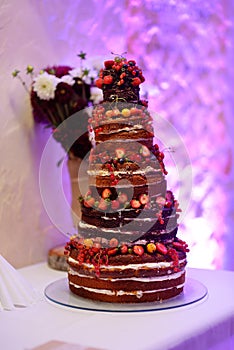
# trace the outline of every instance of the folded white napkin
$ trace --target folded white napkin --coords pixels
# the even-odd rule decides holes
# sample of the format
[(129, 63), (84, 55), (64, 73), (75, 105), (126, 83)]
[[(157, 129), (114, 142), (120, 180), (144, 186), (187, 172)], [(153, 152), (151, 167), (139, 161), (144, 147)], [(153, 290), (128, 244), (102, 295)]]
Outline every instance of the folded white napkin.
[(39, 298), (36, 292), (17, 270), (8, 262), (0, 255), (0, 310), (13, 310), (16, 306), (25, 307), (30, 305), (35, 302)]

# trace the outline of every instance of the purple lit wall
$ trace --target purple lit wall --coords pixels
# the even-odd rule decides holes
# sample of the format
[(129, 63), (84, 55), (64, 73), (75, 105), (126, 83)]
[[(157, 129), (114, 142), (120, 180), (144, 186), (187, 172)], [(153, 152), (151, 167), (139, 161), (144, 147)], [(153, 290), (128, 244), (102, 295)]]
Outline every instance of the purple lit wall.
[[(49, 225), (45, 220), (38, 202), (38, 195), (30, 184), (35, 183), (35, 163), (39, 163), (40, 151), (44, 142), (33, 128), (29, 103), (24, 109), (26, 97), (15, 82), (10, 81), (10, 73), (13, 69), (32, 64), (38, 69), (50, 64), (67, 64), (75, 66), (78, 62), (76, 56), (81, 50), (86, 52), (88, 57), (100, 61), (111, 56), (110, 52), (121, 53), (127, 51), (127, 57), (136, 59), (146, 78), (142, 93), (149, 99), (149, 109), (166, 121), (165, 132), (169, 124), (176, 130), (164, 143), (165, 147), (172, 149), (165, 152), (168, 171), (168, 188), (173, 189), (184, 211), (180, 224), (180, 236), (190, 244), (189, 266), (209, 268), (225, 268), (234, 269), (234, 235), (232, 231), (234, 220), (234, 183), (233, 156), (234, 120), (233, 116), (234, 102), (232, 90), (234, 78), (233, 66), (234, 58), (234, 5), (232, 0), (108, 0), (70, 0), (64, 1), (60, 0), (13, 0), (4, 2), (0, 7), (0, 13), (5, 35), (1, 42), (0, 53), (4, 80), (10, 88), (5, 89), (6, 84), (2, 84), (2, 127), (1, 149), (7, 149), (9, 155), (2, 164), (4, 179), (9, 186), (5, 186), (6, 196), (14, 217), (20, 217), (16, 227), (12, 230), (12, 222), (4, 224), (1, 230), (3, 239), (8, 243), (11, 231), (22, 230), (21, 240), (30, 239), (29, 231), (34, 232), (35, 237), (39, 237), (40, 250), (44, 241), (48, 239)], [(14, 156), (15, 152), (23, 143), (24, 151), (19, 159), (19, 164), (28, 164), (23, 177), (18, 180)], [(25, 222), (21, 214), (23, 203), (28, 213), (32, 207), (37, 206), (33, 220), (30, 215)], [(16, 207), (16, 199), (11, 193), (17, 193), (19, 187), (26, 200)], [(183, 183), (189, 182), (192, 168), (192, 191), (182, 191)], [(155, 137), (163, 135), (159, 131), (160, 122), (155, 118)], [(6, 242), (6, 249), (12, 257), (13, 246)], [(16, 253), (20, 238), (16, 235), (14, 253)], [(29, 253), (38, 260), (36, 247)], [(61, 150), (51, 158), (60, 159)], [(45, 256), (49, 244), (45, 242)], [(0, 205), (0, 212), (4, 213), (4, 208)], [(20, 27), (20, 31), (15, 31), (15, 27)], [(183, 159), (186, 153), (189, 159)], [(180, 165), (174, 163), (179, 159)], [(7, 171), (12, 168), (12, 174)], [(35, 240), (32, 235), (32, 245)], [(49, 245), (55, 245), (55, 241)]]
[[(189, 243), (191, 250), (189, 258), (191, 266), (215, 268), (220, 268), (233, 262), (227, 262), (226, 256), (229, 230), (227, 218), (230, 214), (229, 201), (233, 152), (228, 108), (230, 95), (227, 77), (228, 73), (228, 51), (231, 45), (230, 37), (231, 22), (227, 15), (229, 11), (222, 1), (146, 1), (137, 0), (121, 2), (111, 1), (102, 8), (100, 2), (92, 2), (96, 9), (94, 17), (80, 24), (80, 32), (88, 30), (89, 35), (95, 35), (97, 39), (96, 45), (92, 47), (92, 53), (108, 55), (110, 51), (120, 53), (126, 50), (129, 57), (134, 57), (143, 69), (146, 77), (146, 83), (144, 89), (148, 96), (150, 109), (157, 112), (171, 122), (181, 136), (191, 160), (193, 176), (193, 185), (191, 193), (185, 192), (180, 198), (181, 202), (190, 200), (190, 205), (180, 225), (181, 234)], [(177, 178), (169, 164), (168, 187), (179, 191)], [(63, 34), (69, 42), (69, 32), (72, 28), (72, 20), (66, 25)], [(83, 47), (87, 47), (85, 41), (80, 40), (70, 45), (78, 43)], [(87, 9), (82, 1), (84, 14), (88, 15)], [(109, 16), (113, 17), (114, 22), (106, 20)], [(168, 140), (168, 145), (173, 144), (173, 140)], [(73, 9), (65, 11), (68, 15)], [(157, 138), (157, 122), (155, 126)]]
[[(213, 268), (230, 267), (234, 264), (232, 254), (228, 256), (231, 238), (230, 215), (233, 219), (233, 207), (230, 201), (230, 193), (233, 187), (233, 177), (232, 162), (233, 158), (232, 131), (233, 125), (230, 107), (231, 99), (230, 82), (227, 77), (233, 73), (228, 57), (232, 43), (233, 24), (228, 16), (233, 10), (227, 2), (217, 1), (139, 1), (128, 1), (128, 21), (129, 25), (127, 45), (127, 52), (137, 58), (144, 71), (147, 78), (150, 104), (159, 113), (172, 123), (180, 134), (186, 147), (191, 160), (193, 176), (193, 186), (190, 200), (190, 204), (185, 217), (180, 225), (180, 230), (190, 246), (191, 252), (189, 257), (190, 265)], [(168, 176), (168, 185), (177, 188), (177, 179), (172, 177)], [(179, 200), (187, 202), (189, 193), (185, 193)]]

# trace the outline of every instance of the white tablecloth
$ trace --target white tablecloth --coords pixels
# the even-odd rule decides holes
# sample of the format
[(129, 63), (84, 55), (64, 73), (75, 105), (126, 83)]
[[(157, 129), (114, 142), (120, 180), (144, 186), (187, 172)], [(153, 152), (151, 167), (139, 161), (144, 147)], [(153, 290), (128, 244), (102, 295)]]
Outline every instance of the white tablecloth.
[(216, 271), (197, 269), (187, 269), (187, 275), (203, 283), (208, 288), (208, 297), (194, 304), (174, 309), (137, 313), (113, 313), (85, 311), (63, 307), (47, 301), (44, 295), (44, 289), (51, 282), (66, 276), (67, 273), (53, 270), (44, 263), (23, 268), (18, 271), (40, 292), (41, 297), (35, 304), (27, 308), (18, 308), (13, 311), (0, 311), (0, 349), (7, 350), (21, 350), (30, 349), (52, 340), (58, 340), (103, 349), (123, 350), (170, 350), (205, 350), (209, 349), (216, 350), (229, 350), (234, 349), (234, 272), (228, 271)]

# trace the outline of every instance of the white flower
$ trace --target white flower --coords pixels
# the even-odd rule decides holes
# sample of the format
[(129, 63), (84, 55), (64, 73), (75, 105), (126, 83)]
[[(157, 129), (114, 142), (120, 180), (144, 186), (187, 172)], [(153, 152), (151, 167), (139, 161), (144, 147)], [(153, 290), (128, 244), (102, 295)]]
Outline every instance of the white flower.
[(83, 74), (83, 70), (80, 68), (75, 68), (71, 70), (70, 69), (69, 74), (74, 78), (81, 78)]
[(79, 78), (83, 80), (86, 84), (90, 84), (92, 79), (96, 78), (98, 74), (96, 70), (92, 67), (87, 65), (85, 67), (75, 68), (68, 72), (74, 78)]
[(33, 85), (33, 89), (37, 94), (40, 99), (45, 100), (49, 100), (54, 98), (55, 97), (55, 93), (56, 87), (60, 80), (55, 76), (46, 72), (42, 72), (44, 73), (38, 75), (35, 79)]
[(103, 95), (101, 89), (100, 89), (96, 87), (91, 87), (91, 95), (90, 99), (92, 100), (94, 104), (97, 104), (103, 100)]
[(89, 59), (87, 59), (86, 63), (88, 66), (93, 68), (96, 72), (100, 71), (100, 70), (102, 67), (102, 63), (104, 59), (104, 57), (102, 56), (95, 56)]
[(69, 84), (67, 85), (71, 85), (71, 86), (75, 84), (75, 81), (71, 75), (65, 75), (61, 77), (60, 81)]

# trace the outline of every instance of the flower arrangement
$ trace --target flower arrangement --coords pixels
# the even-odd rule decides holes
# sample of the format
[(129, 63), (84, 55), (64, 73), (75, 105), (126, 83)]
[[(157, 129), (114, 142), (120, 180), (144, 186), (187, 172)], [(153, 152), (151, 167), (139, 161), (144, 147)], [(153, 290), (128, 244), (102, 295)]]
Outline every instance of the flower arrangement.
[[(39, 74), (35, 76), (33, 67), (29, 65), (26, 69), (26, 73), (31, 76), (31, 84), (29, 89), (20, 75), (20, 71), (16, 70), (12, 73), (13, 77), (17, 77), (29, 94), (31, 103), (34, 120), (38, 123), (44, 124), (52, 129), (53, 136), (63, 147), (67, 153), (71, 152), (77, 157), (83, 158), (87, 152), (91, 149), (91, 144), (88, 138), (87, 126), (88, 124), (88, 114), (85, 110), (85, 107), (90, 106), (99, 102), (101, 97), (96, 91), (93, 83), (98, 73), (98, 68), (88, 68), (83, 66), (83, 63), (86, 58), (86, 54), (82, 51), (77, 55), (80, 59), (80, 68), (73, 68), (69, 66), (52, 66), (41, 70)], [(79, 111), (83, 111), (77, 118), (76, 123), (65, 123), (70, 116)], [(76, 139), (75, 134), (82, 135), (70, 146), (70, 141)]]

